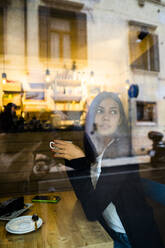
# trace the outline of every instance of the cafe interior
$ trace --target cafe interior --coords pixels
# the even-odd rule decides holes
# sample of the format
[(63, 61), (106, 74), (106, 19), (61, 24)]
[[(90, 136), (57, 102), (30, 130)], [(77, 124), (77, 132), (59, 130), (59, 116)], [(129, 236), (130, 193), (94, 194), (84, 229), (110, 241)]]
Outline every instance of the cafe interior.
[[(137, 0), (129, 0), (123, 6), (120, 0), (111, 2), (102, 0), (0, 0), (0, 171), (0, 248), (20, 248), (24, 247), (49, 248), (163, 248), (165, 244), (165, 183), (164, 170), (165, 166), (164, 115), (163, 81), (159, 89), (153, 86), (163, 67), (157, 36), (165, 23), (158, 22), (155, 15), (152, 20), (152, 13), (163, 13), (165, 6), (161, 1)], [(137, 13), (137, 18), (133, 18), (131, 13)]]

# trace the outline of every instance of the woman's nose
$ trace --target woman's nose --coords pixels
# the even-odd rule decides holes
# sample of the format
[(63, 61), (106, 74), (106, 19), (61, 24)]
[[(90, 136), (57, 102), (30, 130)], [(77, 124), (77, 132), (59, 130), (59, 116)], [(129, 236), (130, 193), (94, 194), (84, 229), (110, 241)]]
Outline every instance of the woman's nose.
[(109, 120), (109, 115), (108, 114), (104, 114), (103, 119), (104, 121), (107, 120), (105, 121)]

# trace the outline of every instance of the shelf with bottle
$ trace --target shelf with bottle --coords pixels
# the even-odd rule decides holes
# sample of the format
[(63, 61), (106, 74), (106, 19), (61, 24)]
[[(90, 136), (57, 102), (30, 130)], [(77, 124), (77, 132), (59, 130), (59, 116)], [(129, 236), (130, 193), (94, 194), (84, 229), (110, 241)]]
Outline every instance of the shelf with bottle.
[(68, 102), (69, 101), (65, 102), (60, 102), (56, 101), (55, 108), (57, 111), (82, 111), (84, 110), (85, 102), (81, 101), (79, 102), (74, 101)]

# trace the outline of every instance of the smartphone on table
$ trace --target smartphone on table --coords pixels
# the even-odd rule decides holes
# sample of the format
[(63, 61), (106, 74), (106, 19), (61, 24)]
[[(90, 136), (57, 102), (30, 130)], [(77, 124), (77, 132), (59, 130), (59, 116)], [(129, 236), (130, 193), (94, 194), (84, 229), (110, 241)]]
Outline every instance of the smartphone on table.
[(51, 196), (45, 196), (47, 195), (40, 196), (36, 195), (36, 196), (32, 198), (32, 202), (48, 203), (58, 203), (59, 202), (61, 198), (58, 196), (53, 195)]

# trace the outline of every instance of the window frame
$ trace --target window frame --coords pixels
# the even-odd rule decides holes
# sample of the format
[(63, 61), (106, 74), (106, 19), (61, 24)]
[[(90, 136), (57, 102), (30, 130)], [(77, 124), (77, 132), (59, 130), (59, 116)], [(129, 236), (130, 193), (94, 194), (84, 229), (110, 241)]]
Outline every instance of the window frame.
[[(60, 43), (59, 50), (59, 54), (60, 54), (59, 58), (62, 62), (65, 58), (64, 57), (64, 50), (63, 46), (64, 40), (63, 42), (64, 38), (65, 33), (66, 34), (70, 36), (71, 39), (71, 31), (64, 31), (56, 29), (54, 29), (50, 28), (49, 32), (50, 32), (49, 50), (49, 55), (48, 55), (50, 59), (52, 58), (51, 51), (51, 34), (54, 33), (58, 34), (59, 36)], [(72, 44), (72, 38), (71, 40), (70, 49), (71, 53), (71, 57), (67, 59), (73, 59), (73, 53), (72, 49), (73, 51)], [(70, 24), (72, 30), (72, 22), (69, 20), (68, 20)], [(58, 18), (61, 19), (65, 19), (63, 18)]]
[[(159, 73), (160, 71), (160, 64), (159, 47), (159, 43), (158, 34), (155, 32), (156, 26), (149, 25), (142, 23), (137, 23), (133, 21), (129, 21), (129, 38), (128, 36), (129, 43), (129, 50), (130, 68), (133, 70), (138, 70), (142, 71)], [(148, 33), (148, 37), (150, 36), (152, 40), (151, 40), (144, 38), (140, 43), (139, 41), (139, 48), (136, 41), (132, 39), (133, 37), (132, 33), (135, 29), (135, 33), (139, 33), (144, 32)], [(150, 44), (147, 44), (150, 42), (154, 44), (149, 48), (147, 50), (147, 47), (145, 52), (143, 52), (140, 56), (136, 58), (135, 45), (136, 44), (138, 50), (138, 47), (140, 51), (140, 46), (142, 43), (144, 39), (146, 40), (146, 46)], [(143, 59), (146, 59), (147, 63), (145, 64), (143, 63)], [(138, 66), (138, 59), (140, 63)], [(137, 38), (138, 40), (138, 36), (137, 34)], [(152, 61), (152, 57), (153, 55), (153, 59)]]
[[(139, 126), (156, 126), (158, 123), (158, 117), (157, 110), (158, 112), (157, 107), (157, 102), (155, 101), (151, 101), (137, 100), (135, 104), (136, 112), (136, 125)], [(138, 112), (137, 105), (139, 103), (150, 104), (154, 104), (154, 110), (152, 111), (155, 111), (154, 121), (139, 121), (137, 117)]]
[[(83, 60), (83, 64), (87, 66), (87, 24), (86, 15), (85, 13), (67, 10), (63, 10), (56, 8), (44, 6), (39, 6), (38, 13), (39, 11), (39, 56), (41, 61), (44, 61), (46, 59), (50, 61), (51, 62), (51, 39), (50, 34), (51, 36), (51, 27), (50, 25), (52, 16), (53, 17), (58, 18), (66, 20), (70, 20), (72, 33), (71, 31), (71, 56), (70, 60), (73, 61)], [(44, 42), (44, 45), (42, 45), (43, 31), (43, 29), (46, 35)], [(63, 65), (64, 59), (59, 59), (60, 66), (61, 65)]]

